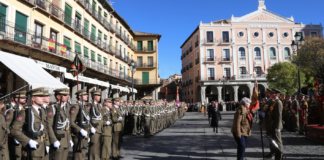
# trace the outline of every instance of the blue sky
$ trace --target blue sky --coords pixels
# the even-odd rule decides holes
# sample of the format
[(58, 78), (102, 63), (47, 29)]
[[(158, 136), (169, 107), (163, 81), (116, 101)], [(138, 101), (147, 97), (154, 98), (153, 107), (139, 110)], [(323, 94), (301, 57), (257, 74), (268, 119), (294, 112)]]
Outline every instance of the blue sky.
[[(114, 9), (126, 20), (133, 30), (161, 34), (162, 37), (159, 43), (159, 73), (162, 78), (166, 78), (176, 73), (181, 74), (181, 51), (180, 47), (182, 44), (199, 24), (201, 20), (204, 23), (208, 23), (212, 21), (223, 19), (230, 19), (232, 14), (237, 18), (257, 10), (258, 0), (112, 0)], [(324, 0), (265, 0), (267, 10), (271, 11), (285, 17), (293, 16), (295, 21), (299, 23), (307, 24), (311, 23), (316, 24), (322, 23), (324, 26)]]

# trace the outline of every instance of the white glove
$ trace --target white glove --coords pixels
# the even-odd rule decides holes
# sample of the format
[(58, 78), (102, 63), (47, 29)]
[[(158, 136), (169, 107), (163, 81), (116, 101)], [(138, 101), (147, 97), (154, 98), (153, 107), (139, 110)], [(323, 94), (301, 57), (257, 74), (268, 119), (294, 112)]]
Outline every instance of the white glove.
[(142, 115), (140, 114), (139, 114), (140, 116)]
[(15, 143), (19, 145), (21, 143), (15, 139), (14, 138)]
[(138, 116), (138, 114), (134, 114), (137, 116)]
[(31, 139), (28, 143), (30, 148), (38, 149), (37, 148), (38, 143), (36, 141), (32, 140)]
[(59, 149), (60, 145), (60, 143), (61, 142), (58, 141), (54, 142), (53, 146), (57, 149)]
[(150, 117), (150, 115), (146, 115), (146, 117)]
[(280, 129), (275, 129), (275, 132), (278, 133), (280, 132)]
[(158, 115), (160, 115), (159, 113)]
[(108, 122), (107, 120), (106, 125), (110, 125), (111, 124), (109, 120)]
[(73, 147), (74, 145), (75, 144), (71, 141), (73, 140), (70, 140), (70, 147)]
[(84, 129), (81, 129), (80, 132), (83, 137), (87, 137), (87, 133), (88, 134)]
[(90, 138), (88, 138), (88, 144), (90, 142)]
[(48, 155), (50, 147), (48, 146), (46, 146), (46, 152)]
[(95, 128), (93, 127), (90, 129), (92, 134), (95, 134), (96, 132)]
[(120, 117), (119, 116), (118, 121), (121, 121), (122, 119), (122, 117)]

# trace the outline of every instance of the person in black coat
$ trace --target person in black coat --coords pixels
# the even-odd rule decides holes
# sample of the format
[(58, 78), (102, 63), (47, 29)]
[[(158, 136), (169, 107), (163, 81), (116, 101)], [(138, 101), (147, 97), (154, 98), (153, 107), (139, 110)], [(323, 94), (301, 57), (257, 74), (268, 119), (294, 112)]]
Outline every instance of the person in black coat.
[(208, 116), (208, 120), (210, 125), (210, 116), (209, 111), (210, 113), (210, 108), (212, 108), (212, 104), (210, 103), (209, 102), (207, 108)]
[(222, 118), (217, 104), (215, 102), (213, 105), (213, 108), (211, 108), (209, 113), (211, 122), (211, 127), (213, 127), (213, 131), (215, 132), (215, 127), (216, 129), (216, 133), (218, 133), (218, 122), (222, 120)]

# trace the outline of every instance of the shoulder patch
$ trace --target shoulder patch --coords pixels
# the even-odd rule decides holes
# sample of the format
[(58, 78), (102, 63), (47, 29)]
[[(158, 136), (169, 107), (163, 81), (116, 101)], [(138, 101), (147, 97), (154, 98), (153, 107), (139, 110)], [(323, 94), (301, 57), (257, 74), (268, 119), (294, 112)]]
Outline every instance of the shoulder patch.
[(5, 111), (1, 110), (1, 114), (5, 113), (3, 112)]
[(52, 112), (49, 112), (48, 115), (51, 116), (52, 114)]
[(74, 113), (74, 110), (71, 110), (71, 113)]
[(18, 116), (17, 119), (19, 121), (23, 120), (22, 119), (22, 116)]
[(9, 115), (7, 115), (6, 118), (7, 121), (9, 119)]
[(90, 107), (90, 106), (88, 106), (87, 108), (89, 111)]

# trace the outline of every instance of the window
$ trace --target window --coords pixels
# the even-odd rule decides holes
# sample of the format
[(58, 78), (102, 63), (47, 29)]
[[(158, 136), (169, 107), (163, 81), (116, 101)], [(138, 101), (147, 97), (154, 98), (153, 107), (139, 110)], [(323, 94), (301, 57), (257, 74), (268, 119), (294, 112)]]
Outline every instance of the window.
[(148, 51), (153, 51), (153, 41), (148, 41)]
[(275, 48), (271, 47), (270, 50), (270, 57), (276, 57), (276, 53)]
[(107, 58), (104, 58), (104, 65), (107, 66)]
[(208, 74), (207, 72), (208, 80), (215, 80), (214, 73), (214, 68), (208, 68)]
[(142, 67), (142, 61), (143, 63), (142, 59), (144, 58), (140, 57), (137, 57), (137, 67)]
[(283, 35), (284, 38), (288, 38), (289, 37), (289, 33), (288, 32), (284, 32)]
[(104, 17), (107, 18), (107, 13), (104, 13)]
[(224, 73), (225, 79), (230, 79), (231, 75), (230, 68), (224, 68)]
[(85, 57), (89, 57), (88, 52), (88, 48), (84, 47), (84, 55)]
[(75, 29), (80, 32), (81, 30), (81, 25), (80, 27), (81, 22), (81, 18), (82, 19), (80, 14), (76, 12), (75, 17), (76, 15), (75, 20)]
[(38, 23), (35, 23), (34, 26), (35, 33), (34, 31), (35, 36), (33, 40), (34, 43), (41, 45), (42, 43), (42, 38), (43, 26)]
[(142, 84), (149, 84), (149, 72), (142, 72)]
[(213, 42), (213, 32), (212, 31), (208, 31), (207, 34), (207, 42)]
[(89, 22), (85, 20), (84, 21), (84, 25), (83, 28), (84, 26), (83, 35), (88, 38), (89, 38), (88, 35), (89, 35), (88, 31), (89, 33), (88, 28)]
[(75, 52), (79, 54), (81, 54), (81, 45), (79, 43), (75, 43)]
[(95, 61), (95, 52), (93, 51), (91, 51), (91, 59), (94, 63)]
[(96, 10), (96, 2), (93, 1), (92, 6), (92, 12), (93, 14)]
[(95, 37), (96, 33), (95, 35), (96, 31), (96, 27), (94, 26), (92, 26), (91, 29), (91, 40), (94, 44), (95, 42), (95, 41), (96, 35)]
[(98, 63), (101, 63), (102, 59), (101, 60), (101, 55), (98, 54), (97, 57)]
[(50, 49), (50, 53), (51, 52), (55, 53), (56, 49), (57, 33), (58, 32), (56, 32), (52, 30), (50, 32), (50, 38), (53, 42), (54, 40), (55, 45), (55, 49), (54, 50)]
[(137, 41), (137, 51), (142, 51), (142, 41)]
[(207, 49), (207, 59), (205, 60), (210, 61), (214, 61), (214, 50), (212, 49)]
[(284, 56), (286, 57), (290, 57), (290, 49), (287, 47), (285, 47), (284, 50)]
[(254, 32), (253, 35), (255, 38), (259, 37), (259, 32)]
[(241, 57), (245, 57), (245, 49), (242, 47), (240, 47), (239, 50), (239, 56)]
[(223, 38), (222, 36), (223, 39), (223, 42), (229, 42), (229, 32), (228, 31), (224, 31), (222, 34)]
[(262, 75), (262, 70), (260, 66), (256, 67), (255, 66), (255, 71), (258, 76)]
[(273, 32), (269, 32), (268, 36), (271, 38), (275, 37), (274, 36), (274, 33)]
[(297, 33), (299, 36), (298, 42), (300, 40), (303, 35), (303, 32), (298, 32)]
[(230, 61), (230, 50), (228, 49), (223, 49), (223, 61)]
[(101, 39), (101, 35), (102, 35), (101, 31), (98, 32), (98, 38), (100, 44)]
[(149, 57), (148, 58), (148, 67), (153, 67), (153, 57), (151, 56)]
[(199, 52), (197, 52), (196, 55), (196, 59), (199, 59)]
[(119, 54), (121, 57), (122, 53), (122, 45), (120, 45), (119, 48)]
[(261, 48), (258, 47), (254, 48), (254, 56), (256, 57), (260, 57), (261, 55), (260, 49)]
[(311, 37), (317, 37), (317, 32), (311, 32)]
[(71, 47), (70, 43), (70, 39), (66, 37), (64, 37), (64, 42), (63, 43), (65, 47), (66, 45), (66, 54), (69, 55)]
[(7, 7), (1, 4), (0, 7), (1, 22), (2, 21), (0, 24), (0, 31), (4, 31), (5, 33), (6, 27), (4, 22), (6, 19), (6, 15)]
[(15, 31), (14, 38), (15, 41), (21, 43), (26, 44), (26, 40), (27, 24), (27, 16), (24, 15), (18, 12), (16, 12), (15, 29), (16, 27)]
[(64, 21), (67, 25), (71, 26), (72, 16), (72, 9), (69, 5), (65, 4), (65, 8)]
[(244, 36), (244, 32), (242, 31), (241, 30), (238, 34), (238, 37), (242, 38)]
[(247, 74), (246, 69), (246, 67), (241, 67), (240, 66), (239, 71), (241, 75)]

